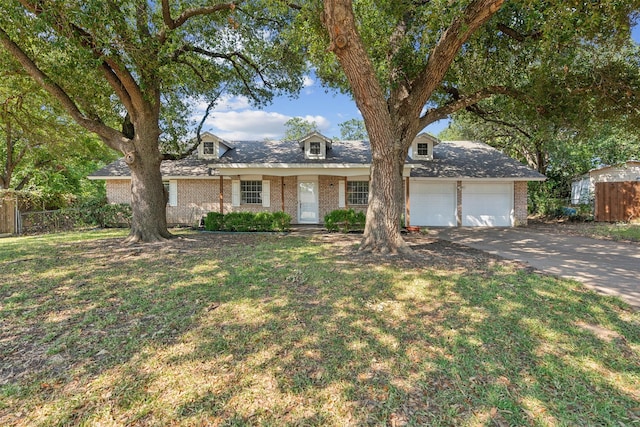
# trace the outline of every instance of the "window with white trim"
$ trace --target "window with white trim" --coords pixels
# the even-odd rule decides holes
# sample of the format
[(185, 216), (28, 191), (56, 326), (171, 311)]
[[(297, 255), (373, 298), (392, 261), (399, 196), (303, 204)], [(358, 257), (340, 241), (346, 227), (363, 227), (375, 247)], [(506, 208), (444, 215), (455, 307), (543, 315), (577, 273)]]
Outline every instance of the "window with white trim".
[(367, 205), (368, 201), (369, 183), (368, 181), (347, 181), (347, 199), (349, 205)]
[(251, 180), (249, 181), (240, 181), (241, 204), (262, 204), (262, 180)]
[(429, 151), (428, 148), (429, 144), (427, 143), (417, 143), (417, 154), (420, 156), (427, 156), (429, 155)]
[(205, 141), (201, 144), (203, 144), (203, 154), (206, 155), (215, 155), (215, 143), (211, 141)]
[(177, 180), (163, 180), (164, 189), (167, 195), (167, 206), (177, 206)]
[(310, 155), (317, 156), (319, 156), (321, 153), (321, 144), (322, 143), (313, 141), (309, 143), (309, 151)]

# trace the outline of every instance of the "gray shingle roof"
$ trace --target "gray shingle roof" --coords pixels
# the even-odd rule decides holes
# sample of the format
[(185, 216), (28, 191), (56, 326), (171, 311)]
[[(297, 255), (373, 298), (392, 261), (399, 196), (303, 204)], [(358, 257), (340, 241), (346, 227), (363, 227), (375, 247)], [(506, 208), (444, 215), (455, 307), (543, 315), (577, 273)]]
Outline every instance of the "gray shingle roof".
[(430, 161), (408, 161), (409, 164), (416, 165), (411, 172), (411, 177), (448, 178), (510, 178), (536, 180), (541, 180), (545, 178), (543, 175), (492, 147), (484, 143), (472, 141), (443, 141), (434, 147), (433, 151), (434, 159)]
[[(358, 164), (367, 165), (371, 163), (371, 155), (368, 141), (333, 141), (332, 149), (328, 150), (326, 159), (305, 159), (303, 151), (297, 142), (285, 141), (241, 141), (231, 143), (233, 148), (225, 153), (220, 159), (199, 159), (194, 156), (175, 161), (164, 161), (161, 166), (162, 176), (181, 177), (203, 177), (217, 174), (215, 164), (225, 165), (236, 164), (267, 164), (271, 163), (300, 164)], [(484, 143), (467, 141), (444, 141), (434, 147), (434, 159), (430, 161), (418, 161), (407, 158), (407, 164), (413, 165), (411, 177), (448, 178), (495, 178), (544, 179), (544, 176)], [(130, 173), (126, 163), (121, 159), (93, 173), (92, 178), (104, 178), (129, 177)]]
[[(161, 172), (162, 176), (179, 177), (198, 177), (209, 176), (209, 165), (212, 161), (193, 157), (189, 157), (184, 159), (172, 161), (163, 161), (161, 165)], [(128, 166), (122, 158), (92, 173), (90, 178), (101, 178), (130, 177), (130, 171)]]
[(305, 159), (304, 151), (296, 141), (241, 141), (232, 143), (234, 148), (226, 153), (220, 159), (209, 161), (209, 163), (219, 163), (223, 164), (234, 163), (284, 163), (307, 164), (329, 164), (333, 163), (346, 164), (368, 164), (372, 161), (368, 142), (360, 141), (333, 141), (331, 149), (327, 150), (326, 159)]

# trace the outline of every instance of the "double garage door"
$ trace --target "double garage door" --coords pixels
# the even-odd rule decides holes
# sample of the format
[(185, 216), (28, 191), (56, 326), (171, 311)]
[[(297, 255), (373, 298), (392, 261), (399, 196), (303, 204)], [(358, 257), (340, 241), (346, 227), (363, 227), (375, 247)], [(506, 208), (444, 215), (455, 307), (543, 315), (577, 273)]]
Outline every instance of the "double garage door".
[[(461, 220), (462, 226), (513, 226), (513, 183), (474, 183), (462, 182), (462, 216)], [(457, 197), (456, 182), (410, 181), (410, 225), (429, 226), (457, 226)]]

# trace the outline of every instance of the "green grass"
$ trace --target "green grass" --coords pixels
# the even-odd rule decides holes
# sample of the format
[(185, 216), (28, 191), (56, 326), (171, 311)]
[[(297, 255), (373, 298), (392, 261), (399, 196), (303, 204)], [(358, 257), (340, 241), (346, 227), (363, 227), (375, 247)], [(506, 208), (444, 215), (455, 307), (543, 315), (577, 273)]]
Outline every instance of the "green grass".
[(640, 242), (640, 224), (617, 223), (615, 224), (599, 224), (592, 228), (593, 235), (597, 237), (599, 236), (611, 238), (617, 240), (626, 240)]
[(183, 234), (166, 245), (120, 246), (123, 230), (0, 239), (0, 425), (50, 426), (81, 425), (338, 425), (428, 425), (437, 426), (532, 425), (536, 426), (633, 425), (640, 423), (640, 315), (618, 300), (597, 295), (572, 282), (520, 270), (508, 263), (486, 261), (462, 264), (432, 255), (419, 268), (400, 262), (367, 261), (351, 253), (357, 239), (342, 247), (315, 237), (280, 235)]

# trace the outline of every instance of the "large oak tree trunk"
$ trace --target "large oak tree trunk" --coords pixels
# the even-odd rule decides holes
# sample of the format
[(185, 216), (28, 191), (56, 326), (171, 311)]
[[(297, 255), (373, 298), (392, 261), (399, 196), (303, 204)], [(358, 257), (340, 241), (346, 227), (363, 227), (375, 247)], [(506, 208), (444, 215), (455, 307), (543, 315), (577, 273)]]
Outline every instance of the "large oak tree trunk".
[(400, 228), (401, 214), (404, 206), (402, 176), (404, 160), (401, 153), (393, 150), (388, 157), (374, 158), (371, 165), (370, 178), (369, 203), (367, 213), (365, 229), (360, 249), (362, 251), (381, 253), (408, 253), (410, 249), (401, 237)]
[(160, 170), (160, 165), (162, 157), (158, 147), (159, 130), (156, 119), (137, 121), (135, 128), (135, 136), (133, 140), (136, 151), (126, 154), (125, 158), (131, 171), (132, 219), (130, 234), (126, 241), (130, 243), (141, 241), (146, 242), (163, 241), (173, 236), (167, 231), (166, 206), (168, 196), (165, 191)]
[(400, 144), (382, 89), (377, 80), (374, 69), (356, 29), (351, 2), (342, 0), (325, 0), (324, 5), (325, 14), (324, 19), (331, 41), (330, 49), (335, 53), (350, 83), (356, 103), (363, 116), (371, 144), (372, 162), (370, 173), (369, 203), (364, 234), (360, 250), (368, 252), (387, 253), (410, 252), (409, 248), (403, 240), (400, 233), (400, 213), (402, 209), (402, 165), (404, 161)]

